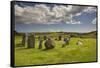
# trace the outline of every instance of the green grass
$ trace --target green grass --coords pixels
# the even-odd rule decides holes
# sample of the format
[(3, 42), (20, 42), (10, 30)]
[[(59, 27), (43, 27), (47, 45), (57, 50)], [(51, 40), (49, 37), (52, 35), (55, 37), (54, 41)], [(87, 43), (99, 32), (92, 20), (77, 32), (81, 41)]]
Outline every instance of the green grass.
[(79, 46), (76, 45), (77, 40), (81, 38), (72, 38), (69, 44), (69, 46), (64, 47), (66, 48), (61, 48), (63, 42), (61, 41), (55, 41), (55, 48), (50, 50), (43, 51), (43, 50), (45, 47), (42, 48), (42, 49), (38, 49), (38, 41), (36, 41), (36, 48), (27, 49), (26, 45), (25, 47), (17, 47), (17, 44), (19, 44), (21, 40), (21, 36), (16, 36), (15, 39), (15, 66), (19, 66), (30, 65), (49, 64), (64, 63), (80, 62), (89, 62), (96, 61), (96, 39), (92, 38), (84, 38), (80, 40), (83, 40), (83, 45)]

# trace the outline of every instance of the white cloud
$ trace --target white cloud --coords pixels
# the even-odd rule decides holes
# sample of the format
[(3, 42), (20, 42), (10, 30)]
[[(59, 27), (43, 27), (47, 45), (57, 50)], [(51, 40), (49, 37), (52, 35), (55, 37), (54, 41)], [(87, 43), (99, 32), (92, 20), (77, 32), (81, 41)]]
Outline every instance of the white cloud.
[(96, 24), (97, 23), (97, 19), (95, 18), (92, 20), (92, 24)]
[[(88, 13), (92, 13), (97, 11), (96, 7), (81, 7), (83, 8), (79, 7), (81, 8), (79, 13), (76, 13), (75, 16), (80, 16), (83, 12)], [(76, 10), (77, 10), (77, 9), (76, 8)], [(83, 10), (82, 11), (82, 9), (83, 9)]]
[(72, 6), (72, 10), (69, 12), (73, 15), (77, 15), (75, 14), (80, 13), (87, 7), (83, 6)]
[[(16, 10), (21, 10), (19, 9), (20, 7), (18, 6), (18, 8), (17, 9), (15, 4), (15, 13), (17, 13), (15, 14), (17, 17), (16, 18), (20, 17), (21, 18), (16, 20), (17, 22), (23, 22), (23, 23), (46, 23), (46, 13), (48, 10), (47, 10), (47, 7), (44, 7), (43, 5), (39, 6), (39, 5), (36, 5), (35, 7), (30, 7), (30, 6), (28, 6), (23, 8), (23, 12), (18, 12), (18, 11), (16, 11)], [(17, 15), (16, 14), (17, 14)]]
[(75, 20), (71, 20), (71, 21), (65, 23), (68, 24), (83, 24), (79, 21)]
[(24, 11), (25, 10), (21, 7), (17, 5), (15, 5), (15, 15), (17, 16), (21, 16)]
[(38, 4), (36, 5), (33, 7), (34, 6), (29, 6), (21, 7), (17, 5), (15, 5), (15, 12), (16, 20), (15, 18), (16, 23), (22, 23), (27, 24), (31, 23), (42, 24), (49, 24), (60, 23), (64, 22), (62, 23), (73, 24), (80, 24), (80, 21), (77, 21), (72, 18), (76, 15), (78, 16), (82, 14), (81, 13), (84, 11), (85, 12), (89, 12), (90, 10), (91, 9), (92, 12), (92, 8), (89, 8), (88, 7), (89, 10), (86, 10), (87, 7), (82, 6), (78, 6), (66, 5), (58, 5), (60, 6), (55, 5), (52, 9), (44, 4)]
[(97, 11), (96, 7), (88, 7), (83, 11), (88, 13), (95, 12)]

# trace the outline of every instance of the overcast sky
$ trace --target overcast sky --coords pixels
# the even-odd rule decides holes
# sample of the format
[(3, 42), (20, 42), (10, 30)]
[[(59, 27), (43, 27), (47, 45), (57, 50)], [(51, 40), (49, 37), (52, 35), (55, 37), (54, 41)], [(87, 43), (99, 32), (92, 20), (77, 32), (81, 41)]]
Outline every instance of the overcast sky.
[(16, 2), (14, 8), (15, 6), (15, 30), (18, 32), (57, 32), (61, 31), (66, 32), (88, 32), (95, 31), (96, 29), (96, 21), (97, 17), (96, 19), (97, 8), (92, 6), (83, 6), (69, 5), (53, 4), (33, 3), (20, 2)]

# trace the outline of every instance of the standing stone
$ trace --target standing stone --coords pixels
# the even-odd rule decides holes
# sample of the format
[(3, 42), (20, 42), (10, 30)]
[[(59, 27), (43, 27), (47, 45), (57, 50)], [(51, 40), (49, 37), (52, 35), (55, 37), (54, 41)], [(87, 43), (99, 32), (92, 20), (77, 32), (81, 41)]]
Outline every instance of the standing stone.
[(66, 46), (67, 45), (69, 45), (69, 38), (64, 38), (63, 42), (64, 42), (62, 46), (62, 48)]
[(22, 37), (22, 45), (25, 46), (26, 41), (26, 37), (25, 33)]
[(43, 48), (42, 47), (43, 40), (41, 38), (39, 41), (39, 49)]
[(31, 44), (30, 40), (30, 36), (28, 36), (28, 38), (27, 42), (28, 48), (31, 48), (31, 45), (30, 42)]
[(28, 46), (28, 48), (35, 48), (35, 35), (32, 35), (28, 36), (28, 42), (27, 40)]
[(82, 41), (80, 40), (78, 40), (76, 44), (77, 45), (83, 45)]
[(59, 36), (58, 38), (59, 42), (62, 38), (62, 36)]
[(48, 37), (44, 36), (44, 40), (48, 39), (46, 38)]
[(54, 43), (51, 38), (48, 38), (45, 42), (44, 44), (46, 49), (50, 49), (54, 48)]
[(35, 35), (36, 34), (32, 35), (32, 39), (31, 39), (33, 44), (33, 48), (35, 48)]

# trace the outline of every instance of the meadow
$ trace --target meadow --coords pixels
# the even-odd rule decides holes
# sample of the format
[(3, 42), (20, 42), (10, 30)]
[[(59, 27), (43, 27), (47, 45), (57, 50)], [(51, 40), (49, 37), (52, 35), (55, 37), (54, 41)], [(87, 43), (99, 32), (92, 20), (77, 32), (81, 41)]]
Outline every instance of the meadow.
[[(22, 36), (19, 36), (15, 35), (15, 48), (13, 49), (15, 49), (14, 53), (15, 51), (14, 57), (15, 55), (14, 59), (15, 57), (15, 66), (20, 66), (35, 65), (50, 64), (54, 64), (65, 63), (69, 63), (84, 62), (93, 62), (97, 60), (96, 51), (96, 38), (86, 38), (72, 37), (69, 43), (69, 45), (63, 48), (62, 47), (63, 41), (54, 40), (55, 44), (55, 48), (53, 49), (47, 50), (43, 50), (45, 49), (44, 45), (44, 41), (43, 43), (43, 47), (42, 49), (38, 49), (38, 38), (37, 40), (38, 35), (36, 35), (36, 39), (35, 48), (27, 48), (27, 45), (24, 46), (26, 47), (18, 47), (17, 43), (18, 45), (22, 39)], [(76, 45), (77, 40), (79, 40), (79, 39), (83, 41), (83, 45), (77, 46), (79, 45)], [(57, 35), (55, 34), (53, 34), (53, 38), (57, 37)]]

